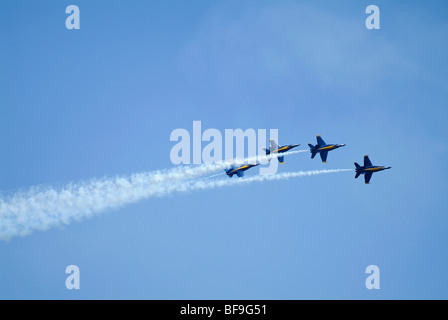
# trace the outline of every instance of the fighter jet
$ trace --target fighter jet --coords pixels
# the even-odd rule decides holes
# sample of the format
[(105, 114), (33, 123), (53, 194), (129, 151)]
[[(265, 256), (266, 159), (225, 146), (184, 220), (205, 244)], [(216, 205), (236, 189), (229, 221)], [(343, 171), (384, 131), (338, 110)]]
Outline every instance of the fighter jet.
[(323, 163), (326, 163), (327, 156), (329, 151), (345, 146), (345, 144), (326, 144), (324, 140), (322, 139), (320, 135), (316, 136), (317, 140), (317, 144), (318, 145), (314, 146), (310, 143), (308, 145), (310, 148), (311, 155), (311, 159), (313, 159), (317, 153), (319, 153)]
[(244, 171), (245, 171), (251, 168), (259, 165), (259, 163), (254, 163), (256, 164), (249, 164), (236, 167), (233, 165), (228, 169), (225, 170), (230, 179), (235, 174), (239, 177), (243, 177), (244, 175)]
[[(262, 149), (266, 152), (266, 155), (277, 153), (284, 153), (300, 145), (301, 144), (296, 144), (290, 145), (280, 146), (272, 139), (270, 139), (270, 148), (267, 149), (265, 148)], [(282, 156), (277, 157), (277, 158), (280, 163), (284, 163), (284, 156)]]
[(356, 170), (355, 168), (356, 172), (355, 178), (359, 178), (359, 175), (364, 174), (365, 182), (365, 184), (369, 184), (371, 178), (373, 173), (376, 172), (388, 169), (392, 168), (391, 167), (377, 166), (373, 166), (367, 154), (364, 157), (364, 166), (360, 166), (359, 164), (355, 162)]

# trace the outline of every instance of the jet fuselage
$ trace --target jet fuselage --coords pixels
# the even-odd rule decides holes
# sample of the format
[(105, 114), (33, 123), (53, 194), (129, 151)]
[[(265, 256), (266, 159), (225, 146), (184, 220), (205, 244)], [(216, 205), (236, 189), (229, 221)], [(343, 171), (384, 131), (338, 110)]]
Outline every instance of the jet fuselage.
[(325, 143), (325, 142), (319, 134), (317, 137), (316, 135), (317, 144), (313, 146), (310, 142), (308, 145), (310, 147), (311, 159), (315, 159), (313, 158), (317, 155), (315, 154), (320, 154), (321, 159), (323, 163), (326, 163), (328, 152), (339, 148), (345, 146), (345, 144), (329, 144)]
[(372, 164), (370, 160), (368, 155), (364, 155), (364, 165), (362, 166), (355, 162), (355, 170), (356, 172), (355, 179), (359, 177), (361, 174), (364, 175), (364, 179), (366, 184), (369, 184), (372, 176), (374, 172), (384, 171), (383, 170), (389, 169), (392, 167), (380, 166), (376, 166)]
[(318, 153), (320, 153), (322, 151), (328, 151), (332, 150), (345, 146), (345, 144), (330, 144), (332, 145), (319, 146), (315, 146), (312, 150), (311, 152)]
[[(279, 153), (283, 153), (288, 151), (300, 145), (301, 144), (294, 144), (292, 145), (288, 145), (279, 147), (278, 149), (273, 152)], [(269, 155), (271, 152), (269, 147), (268, 149), (264, 150), (266, 151), (266, 155)]]
[(363, 167), (356, 168), (356, 173), (363, 174), (365, 174), (371, 172), (377, 172), (382, 171), (388, 169), (392, 168), (391, 167), (381, 166), (365, 166), (367, 167), (361, 166)]
[(231, 168), (226, 170), (226, 174), (230, 177), (231, 177), (235, 174), (239, 177), (245, 176), (244, 175), (244, 171), (245, 171), (251, 168), (259, 165), (259, 163), (255, 163), (257, 164), (248, 164), (240, 166), (236, 168)]

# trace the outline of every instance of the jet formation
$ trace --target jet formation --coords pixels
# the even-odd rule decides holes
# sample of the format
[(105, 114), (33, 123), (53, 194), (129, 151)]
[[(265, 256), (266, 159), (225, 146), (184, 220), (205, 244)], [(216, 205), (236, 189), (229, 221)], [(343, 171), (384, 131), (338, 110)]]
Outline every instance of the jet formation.
[[(310, 148), (311, 158), (312, 160), (319, 153), (323, 164), (327, 162), (328, 152), (345, 146), (345, 144), (327, 144), (320, 135), (316, 135), (317, 145), (307, 144)], [(364, 175), (365, 183), (369, 185), (373, 173), (392, 168), (391, 167), (381, 166), (373, 166), (367, 154), (364, 157), (364, 167), (355, 162), (355, 169), (356, 173), (355, 178), (357, 178), (362, 174)], [(300, 144), (296, 144), (280, 146), (272, 139), (270, 141), (270, 148), (263, 148), (266, 155), (284, 153), (296, 147), (300, 146)], [(261, 163), (256, 163), (254, 164), (248, 164), (237, 167), (233, 165), (228, 169), (224, 170), (230, 178), (236, 175), (241, 178), (246, 170), (259, 165)], [(284, 156), (278, 156), (277, 159), (282, 165), (284, 162)]]

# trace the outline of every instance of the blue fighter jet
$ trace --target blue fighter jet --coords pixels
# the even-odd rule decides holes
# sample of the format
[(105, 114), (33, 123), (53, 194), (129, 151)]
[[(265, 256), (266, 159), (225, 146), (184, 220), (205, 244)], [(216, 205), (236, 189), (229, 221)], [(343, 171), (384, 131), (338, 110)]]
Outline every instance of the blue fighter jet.
[(244, 171), (245, 171), (251, 168), (259, 165), (259, 163), (255, 163), (257, 164), (249, 164), (236, 167), (233, 165), (228, 169), (225, 170), (230, 179), (235, 174), (240, 178), (244, 176)]
[(377, 166), (373, 166), (368, 156), (366, 154), (364, 157), (364, 166), (360, 166), (359, 164), (355, 162), (356, 170), (355, 168), (356, 172), (355, 178), (359, 178), (359, 175), (364, 174), (365, 182), (365, 184), (369, 184), (371, 178), (373, 173), (376, 172), (386, 170), (386, 169), (390, 169), (392, 167)]
[[(266, 155), (268, 155), (276, 153), (284, 153), (300, 145), (301, 144), (295, 144), (291, 145), (279, 146), (272, 138), (270, 141), (270, 148), (267, 149), (265, 148), (262, 149), (266, 152)], [(284, 163), (284, 156), (278, 156), (277, 158), (280, 163)]]
[(310, 148), (311, 155), (311, 159), (313, 159), (317, 153), (319, 153), (322, 161), (324, 163), (326, 163), (327, 156), (329, 151), (345, 146), (345, 144), (326, 144), (324, 140), (322, 139), (320, 135), (319, 135), (315, 137), (317, 138), (317, 143), (317, 144), (318, 145), (314, 146), (310, 143), (308, 144)]

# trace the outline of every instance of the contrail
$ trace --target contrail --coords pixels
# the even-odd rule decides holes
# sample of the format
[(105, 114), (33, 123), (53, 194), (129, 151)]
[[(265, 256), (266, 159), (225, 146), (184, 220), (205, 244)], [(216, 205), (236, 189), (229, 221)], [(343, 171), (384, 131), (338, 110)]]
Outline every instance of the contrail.
[[(178, 191), (186, 191), (242, 183), (259, 180), (263, 181), (269, 179), (284, 179), (295, 175), (287, 176), (281, 173), (282, 178), (264, 178), (270, 176), (259, 176), (241, 180), (245, 182), (234, 182), (230, 180), (220, 181), (211, 181), (208, 185), (200, 180), (190, 180), (228, 167), (229, 163), (224, 163), (206, 164), (195, 167), (179, 167), (168, 170), (134, 174), (130, 176), (98, 179), (93, 179), (87, 182), (73, 183), (61, 188), (51, 188), (33, 187), (26, 191), (18, 192), (10, 196), (0, 198), (0, 239), (10, 239), (11, 237), (28, 235), (35, 230), (46, 230), (54, 226), (66, 224), (100, 213), (107, 209), (116, 208), (154, 196), (161, 196)], [(259, 158), (273, 158), (277, 155), (257, 157)], [(287, 155), (301, 152), (296, 151), (282, 154)]]
[(308, 150), (299, 150), (282, 153), (276, 153), (268, 155), (261, 155), (245, 158), (235, 158), (230, 161), (221, 161), (216, 163), (199, 165), (195, 167), (189, 166), (181, 166), (171, 169), (160, 170), (149, 173), (146, 174), (153, 175), (154, 181), (158, 182), (162, 180), (174, 180), (195, 178), (222, 170), (228, 168), (233, 164), (238, 165), (246, 163), (262, 162), (266, 162), (272, 159), (276, 158), (280, 156), (286, 156), (293, 155), (305, 152), (308, 152)]
[(194, 181), (189, 181), (188, 185), (184, 184), (181, 191), (190, 191), (204, 189), (211, 189), (220, 187), (247, 184), (254, 182), (258, 182), (278, 180), (286, 180), (292, 178), (311, 176), (331, 173), (335, 173), (351, 171), (355, 169), (330, 169), (328, 170), (316, 170), (293, 172), (289, 172), (272, 175), (260, 175), (247, 178), (239, 179), (232, 179), (212, 180), (212, 181), (203, 179)]

